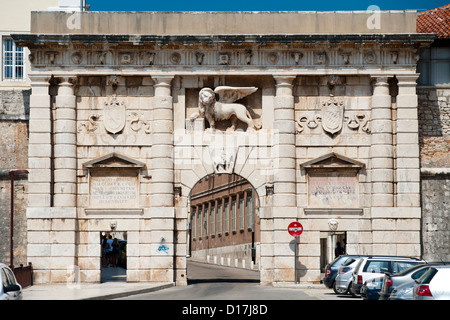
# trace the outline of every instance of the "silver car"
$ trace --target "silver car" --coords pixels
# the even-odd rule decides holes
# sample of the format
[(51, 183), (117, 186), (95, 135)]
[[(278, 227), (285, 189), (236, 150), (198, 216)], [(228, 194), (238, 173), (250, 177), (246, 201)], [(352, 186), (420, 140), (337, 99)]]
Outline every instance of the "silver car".
[(352, 273), (354, 268), (358, 262), (358, 258), (349, 258), (343, 265), (338, 268), (338, 275), (337, 275), (335, 280), (334, 289), (335, 293), (340, 294), (348, 294), (350, 293), (350, 289), (352, 278)]
[(0, 300), (22, 300), (23, 297), (22, 292), (22, 287), (17, 281), (14, 274), (10, 268), (4, 264), (0, 263), (0, 284), (1, 282), (0, 291)]
[(413, 293), (415, 282), (416, 281), (412, 280), (411, 281), (404, 283), (393, 289), (393, 290), (390, 295), (389, 294), (388, 300), (413, 300)]
[(413, 300), (450, 300), (450, 266), (433, 266), (417, 280), (415, 280), (416, 284), (414, 285), (413, 294)]

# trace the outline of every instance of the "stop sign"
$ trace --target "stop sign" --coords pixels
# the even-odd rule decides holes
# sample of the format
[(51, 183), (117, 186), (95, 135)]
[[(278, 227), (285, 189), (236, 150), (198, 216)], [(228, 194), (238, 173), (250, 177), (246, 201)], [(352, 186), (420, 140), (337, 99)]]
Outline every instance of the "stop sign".
[(298, 222), (291, 222), (288, 227), (288, 231), (290, 235), (295, 237), (300, 236), (303, 231), (303, 226)]

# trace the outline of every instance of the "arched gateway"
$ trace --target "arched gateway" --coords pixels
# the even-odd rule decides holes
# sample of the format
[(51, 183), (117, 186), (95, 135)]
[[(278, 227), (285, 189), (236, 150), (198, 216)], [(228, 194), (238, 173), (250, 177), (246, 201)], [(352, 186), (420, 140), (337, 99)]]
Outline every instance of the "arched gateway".
[[(32, 95), (30, 99), (29, 146), (28, 260), (34, 264), (35, 283), (67, 282), (68, 270), (79, 270), (82, 282), (100, 282), (100, 254), (99, 231), (114, 229), (127, 234), (127, 280), (186, 283), (188, 195), (198, 180), (212, 173), (234, 173), (248, 180), (259, 194), (261, 250), (260, 255), (261, 284), (268, 285), (294, 281), (292, 238), (286, 230), (290, 222), (299, 220), (304, 228), (298, 247), (298, 274), (302, 282), (319, 282), (322, 264), (332, 259), (335, 239), (344, 239), (347, 253), (394, 254), (420, 256), (419, 158), (416, 83), (416, 64), (420, 48), (429, 44), (432, 38), (415, 32), (415, 12), (396, 12), (254, 13), (140, 13), (94, 12), (74, 13), (42, 12), (32, 13), (31, 34), (13, 35), (15, 42), (30, 49)], [(381, 19), (377, 30), (367, 24), (369, 18)]]

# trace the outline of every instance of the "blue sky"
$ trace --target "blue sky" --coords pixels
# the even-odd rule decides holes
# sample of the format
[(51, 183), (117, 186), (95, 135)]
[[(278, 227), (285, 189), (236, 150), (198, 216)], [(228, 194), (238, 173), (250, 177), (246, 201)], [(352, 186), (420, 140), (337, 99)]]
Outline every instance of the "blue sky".
[(449, 0), (440, 1), (436, 0), (425, 1), (423, 0), (394, 0), (348, 1), (312, 0), (308, 1), (294, 0), (191, 0), (130, 0), (126, 1), (122, 0), (87, 0), (87, 4), (91, 5), (91, 11), (320, 11), (351, 10), (365, 10), (371, 5), (376, 5), (382, 10), (399, 10), (408, 9), (427, 10), (448, 4)]

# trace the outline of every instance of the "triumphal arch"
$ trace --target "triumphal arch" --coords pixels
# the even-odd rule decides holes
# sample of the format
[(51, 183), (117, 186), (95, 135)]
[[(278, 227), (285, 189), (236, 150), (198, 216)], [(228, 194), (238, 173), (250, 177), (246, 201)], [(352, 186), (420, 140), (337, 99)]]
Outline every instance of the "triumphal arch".
[(77, 269), (82, 282), (100, 282), (100, 231), (115, 230), (127, 233), (127, 281), (174, 282), (179, 285), (186, 284), (186, 261), (190, 190), (201, 178), (214, 173), (234, 173), (248, 180), (258, 195), (258, 215), (260, 223), (259, 267), (262, 285), (273, 285), (294, 281), (294, 242), (286, 227), (293, 221), (300, 221), (305, 228), (297, 244), (297, 282), (319, 282), (322, 263), (332, 259), (336, 239), (344, 241), (347, 253), (421, 256), (420, 233), (419, 157), (416, 82), (416, 65), (421, 49), (429, 45), (432, 36), (416, 33), (416, 13), (412, 11), (371, 12), (88, 12), (78, 13), (38, 12), (32, 13), (31, 34), (12, 35), (16, 43), (29, 48), (31, 93), (29, 129), (28, 259), (34, 265), (35, 283), (66, 282), (70, 270)]

